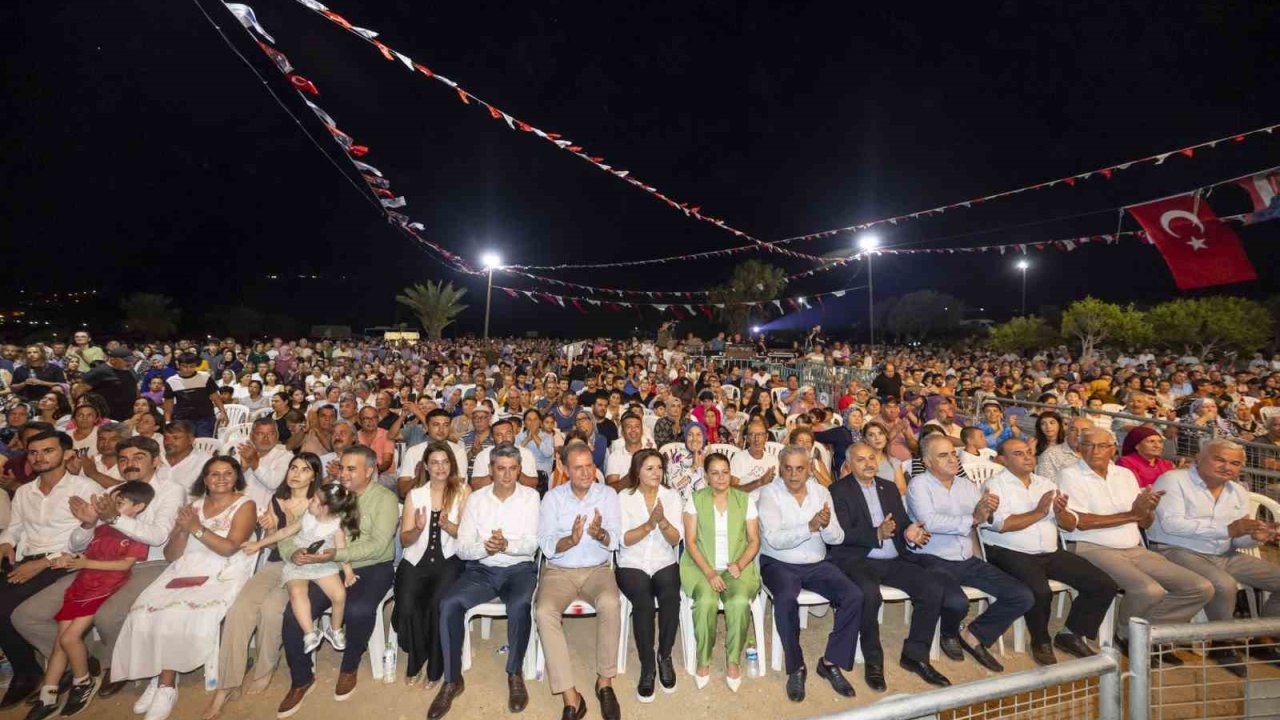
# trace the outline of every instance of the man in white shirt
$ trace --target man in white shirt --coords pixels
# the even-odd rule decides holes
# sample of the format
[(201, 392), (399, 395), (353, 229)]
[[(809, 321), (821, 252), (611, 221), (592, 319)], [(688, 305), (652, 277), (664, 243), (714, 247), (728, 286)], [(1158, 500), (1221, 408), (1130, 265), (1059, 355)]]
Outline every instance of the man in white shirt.
[(921, 441), (921, 454), (927, 471), (911, 479), (907, 494), (907, 509), (912, 519), (925, 527), (931, 538), (927, 546), (912, 548), (922, 566), (948, 573), (962, 585), (976, 588), (994, 597), (995, 602), (961, 631), (960, 624), (968, 612), (969, 602), (961, 588), (948, 588), (944, 596), (940, 624), (941, 648), (952, 660), (960, 660), (966, 651), (981, 665), (994, 672), (1001, 672), (1004, 668), (986, 649), (1034, 604), (1033, 594), (1025, 585), (975, 555), (973, 529), (986, 523), (1000, 504), (999, 496), (980, 491), (973, 481), (958, 477), (959, 463), (955, 449), (948, 438), (935, 433)]
[(465, 612), (478, 605), (498, 597), (507, 608), (507, 644), (508, 710), (514, 713), (522, 712), (529, 698), (523, 681), (522, 668), (532, 628), (531, 603), (537, 580), (537, 569), (534, 561), (538, 543), (539, 498), (536, 490), (519, 483), (521, 455), (510, 444), (495, 447), (491, 454), (492, 482), (474, 492), (468, 499), (458, 526), (457, 555), (467, 562), (466, 568), (442, 598), (440, 606), (441, 643), (444, 660), (444, 683), (429, 709), (428, 718), (438, 720), (447, 714), (454, 699), (465, 690), (461, 664)]
[(620, 484), (629, 472), (633, 455), (641, 449), (653, 446), (653, 442), (644, 437), (642, 417), (628, 412), (621, 419), (620, 437), (611, 444), (606, 457), (605, 470), (605, 482), (616, 490), (621, 490)]
[[(472, 470), (471, 486), (474, 491), (491, 484), (491, 459), (493, 450), (500, 445), (514, 445), (515, 433), (514, 426), (509, 419), (495, 421), (490, 427), (494, 445), (483, 449), (476, 455)], [(516, 447), (520, 458), (520, 473), (519, 482), (523, 485), (536, 489), (538, 484), (536, 461), (532, 452), (527, 447)]]
[[(69, 502), (69, 508), (79, 523), (68, 539), (68, 549), (75, 554), (86, 550), (99, 523), (109, 524), (131, 539), (149, 546), (148, 560), (134, 564), (127, 582), (98, 608), (93, 619), (102, 643), (93, 651), (103, 664), (104, 674), (102, 686), (108, 697), (123, 688), (124, 680), (112, 681), (108, 674), (114, 647), (130, 608), (136, 599), (170, 565), (164, 556), (164, 548), (173, 529), (178, 511), (186, 502), (187, 490), (169, 479), (167, 470), (160, 460), (160, 446), (154, 439), (136, 436), (118, 443), (116, 451), (123, 481), (142, 481), (151, 485), (155, 495), (143, 512), (134, 517), (121, 516), (118, 512), (114, 498), (101, 490), (88, 501), (73, 498)], [(23, 603), (12, 615), (27, 641), (47, 657), (57, 639), (58, 627), (54, 617), (62, 605), (65, 592), (73, 578), (66, 578)]]
[(184, 420), (173, 420), (164, 427), (163, 434), (164, 459), (168, 467), (168, 478), (189, 493), (205, 464), (213, 456), (206, 452), (194, 449), (195, 428), (191, 422)]
[(830, 492), (810, 477), (811, 461), (808, 451), (799, 446), (788, 446), (779, 452), (778, 462), (781, 478), (762, 489), (758, 499), (761, 542), (760, 572), (762, 583), (773, 598), (775, 624), (785, 656), (787, 697), (794, 702), (804, 701), (807, 672), (799, 640), (798, 597), (801, 590), (809, 590), (825, 597), (835, 610), (834, 623), (823, 654), (816, 665), (816, 673), (829, 682), (837, 694), (852, 698), (856, 693), (842, 673), (853, 668), (863, 602), (863, 593), (827, 556), (827, 545), (840, 545), (844, 540), (844, 533), (833, 511)]
[(9, 568), (0, 587), (0, 647), (13, 668), (13, 676), (0, 704), (0, 710), (20, 705), (38, 691), (43, 670), (35, 655), (35, 650), (19, 632), (14, 612), (20, 605), (67, 576), (67, 571), (52, 568), (48, 555), (66, 553), (71, 534), (79, 523), (70, 510), (70, 500), (75, 499), (85, 502), (101, 489), (97, 484), (81, 476), (68, 473), (65, 467), (66, 458), (72, 453), (72, 439), (65, 432), (45, 431), (33, 435), (27, 439), (27, 457), (37, 478), (18, 488), (12, 501), (10, 523), (0, 535), (0, 555), (8, 564)]
[(448, 411), (438, 408), (427, 413), (426, 420), (427, 440), (412, 446), (403, 452), (398, 475), (398, 488), (400, 496), (404, 497), (412, 487), (424, 454), (431, 440), (448, 444), (452, 451), (460, 473), (465, 476), (468, 466), (468, 458), (466, 450), (460, 443), (448, 440), (452, 419)]
[(538, 526), (538, 543), (548, 563), (543, 570), (536, 600), (535, 617), (546, 660), (547, 673), (552, 694), (561, 694), (565, 707), (562, 717), (580, 720), (586, 714), (586, 700), (575, 687), (573, 666), (562, 624), (564, 610), (577, 598), (589, 602), (597, 611), (594, 669), (596, 675), (595, 692), (604, 720), (620, 720), (621, 713), (612, 684), (616, 671), (618, 637), (621, 625), (619, 591), (610, 560), (621, 539), (620, 505), (615, 491), (597, 480), (597, 471), (589, 448), (580, 443), (563, 447), (562, 459), (570, 480), (546, 493), (541, 504)]
[(765, 448), (769, 435), (766, 425), (757, 419), (751, 421), (745, 431), (747, 445), (742, 451), (735, 453), (731, 461), (731, 474), (735, 487), (744, 492), (751, 493), (772, 483), (776, 477), (777, 469), (776, 461), (765, 453)]
[(294, 454), (279, 442), (278, 425), (269, 416), (253, 421), (249, 442), (240, 444), (234, 452), (242, 467), (247, 485), (246, 494), (261, 508), (267, 508), (276, 489), (284, 480), (289, 464), (293, 458)]
[[(1109, 431), (1093, 428), (1082, 432), (1078, 445), (1083, 458), (1075, 465), (1063, 469), (1058, 476), (1059, 491), (1068, 496), (1068, 507), (1075, 521), (1064, 518), (1062, 522), (1066, 540), (1075, 544), (1074, 551), (1107, 573), (1124, 592), (1116, 621), (1117, 644), (1124, 648), (1129, 617), (1142, 617), (1153, 624), (1188, 623), (1213, 595), (1213, 586), (1208, 580), (1143, 547), (1139, 528), (1150, 527), (1164, 491), (1140, 490), (1133, 472), (1111, 463), (1116, 451), (1115, 437)], [(1175, 666), (1184, 664), (1171, 651), (1163, 654), (1165, 664)]]
[[(1246, 462), (1244, 447), (1230, 440), (1218, 439), (1202, 445), (1194, 465), (1187, 469), (1172, 470), (1163, 474), (1152, 487), (1166, 495), (1156, 508), (1154, 520), (1148, 532), (1151, 548), (1165, 558), (1209, 580), (1214, 589), (1212, 598), (1203, 609), (1210, 622), (1232, 620), (1239, 583), (1272, 594), (1261, 610), (1262, 617), (1280, 616), (1280, 568), (1268, 561), (1238, 551), (1276, 538), (1275, 526), (1254, 518), (1249, 511), (1248, 488), (1236, 482)], [(1244, 660), (1236, 650), (1217, 648), (1209, 651), (1209, 657), (1242, 678), (1246, 673)]]
[[(1072, 519), (1067, 508), (1067, 497), (1057, 492), (1057, 485), (1031, 471), (1037, 460), (1028, 442), (1012, 437), (998, 447), (998, 458), (1006, 469), (985, 482), (985, 491), (1000, 498), (1000, 504), (992, 514), (990, 526), (981, 528), (979, 534), (987, 549), (987, 558), (990, 563), (1022, 582), (1032, 591), (1035, 601), (1024, 617), (1031, 637), (1031, 656), (1040, 665), (1055, 665), (1054, 646), (1078, 658), (1095, 655), (1084, 638), (1098, 639), (1098, 630), (1117, 592), (1116, 584), (1103, 572), (1083, 558), (1059, 548), (1058, 517)], [(1078, 591), (1063, 630), (1051, 638), (1048, 629), (1053, 597), (1048, 580), (1059, 581)]]

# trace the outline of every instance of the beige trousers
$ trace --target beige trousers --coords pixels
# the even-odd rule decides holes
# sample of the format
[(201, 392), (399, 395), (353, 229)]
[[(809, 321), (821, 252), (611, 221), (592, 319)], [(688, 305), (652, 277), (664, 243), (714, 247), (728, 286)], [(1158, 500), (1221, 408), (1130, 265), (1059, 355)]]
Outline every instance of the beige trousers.
[(620, 614), (620, 596), (613, 569), (607, 563), (596, 567), (565, 569), (548, 565), (543, 569), (535, 600), (535, 615), (539, 637), (546, 659), (547, 673), (553, 694), (561, 694), (575, 686), (572, 662), (562, 624), (564, 611), (576, 598), (590, 603), (597, 611), (595, 673), (600, 677), (611, 678), (616, 675), (621, 621)]
[(283, 614), (288, 606), (288, 594), (282, 583), (283, 562), (268, 562), (247, 582), (224, 618), (219, 655), (219, 689), (225, 690), (239, 687), (243, 684), (249, 652), (249, 643), (256, 630), (256, 656), (251, 680), (255, 682), (271, 675), (275, 670), (281, 656)]
[(1144, 618), (1152, 624), (1169, 624), (1188, 623), (1213, 598), (1214, 586), (1204, 577), (1174, 563), (1157, 553), (1142, 547), (1115, 549), (1085, 542), (1077, 542), (1075, 551), (1108, 574), (1124, 592), (1116, 621), (1116, 632), (1123, 638), (1127, 638), (1128, 621), (1132, 617)]

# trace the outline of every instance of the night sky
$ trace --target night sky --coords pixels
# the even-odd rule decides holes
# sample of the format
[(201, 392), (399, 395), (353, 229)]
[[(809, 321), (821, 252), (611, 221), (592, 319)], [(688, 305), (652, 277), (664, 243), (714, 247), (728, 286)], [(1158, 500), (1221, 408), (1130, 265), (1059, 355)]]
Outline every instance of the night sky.
[[(672, 196), (767, 240), (933, 207), (1280, 122), (1275, 38), (1280, 36), (1280, 4), (1203, 2), (908, 4), (763, 2), (535, 3), (334, 2), (330, 8), (477, 94), (547, 131), (559, 132)], [(386, 223), (317, 150), (204, 18), (203, 6), (339, 162), (337, 147), (218, 1), (4, 4), (0, 19), (7, 31), (0, 220), (10, 251), (0, 271), (5, 303), (20, 289), (68, 292), (99, 287), (107, 310), (120, 295), (144, 289), (174, 296), (188, 331), (212, 307), (245, 304), (310, 322), (370, 326), (412, 319), (392, 299), (399, 287), (426, 279), (450, 279), (471, 289), (461, 331), (480, 330), (484, 280), (451, 273)], [(490, 248), (512, 263), (600, 262), (733, 247), (742, 240), (670, 209), (647, 194), (490, 117), (290, 0), (250, 2), (278, 47), (321, 90), (317, 101), (369, 154), (433, 240), (474, 262)], [(889, 246), (946, 247), (1041, 240), (1116, 231), (1118, 207), (1280, 164), (1279, 132), (1168, 162), (881, 230)], [(1130, 240), (1119, 246), (1034, 254), (1029, 306), (1061, 305), (1088, 292), (1112, 300), (1154, 301), (1175, 295), (1172, 279), (1154, 249)], [(951, 292), (999, 320), (1017, 309), (1020, 289), (1012, 255), (877, 258), (877, 298), (928, 288)], [(656, 327), (658, 316), (551, 309), (495, 294), (494, 333), (616, 333)], [(734, 258), (620, 271), (577, 271), (557, 276), (589, 284), (652, 290), (698, 290), (726, 279)], [(1239, 230), (1261, 280), (1224, 290), (1264, 298), (1278, 280), (1280, 221)], [(854, 265), (794, 284), (787, 296), (862, 285), (864, 274)], [(853, 293), (823, 320), (830, 328), (865, 316), (863, 293)], [(1220, 216), (1249, 209), (1244, 192), (1221, 187), (1208, 200)], [(794, 246), (817, 255), (853, 245), (848, 235)], [(811, 264), (776, 258), (791, 273)], [(539, 287), (500, 275), (502, 284)]]

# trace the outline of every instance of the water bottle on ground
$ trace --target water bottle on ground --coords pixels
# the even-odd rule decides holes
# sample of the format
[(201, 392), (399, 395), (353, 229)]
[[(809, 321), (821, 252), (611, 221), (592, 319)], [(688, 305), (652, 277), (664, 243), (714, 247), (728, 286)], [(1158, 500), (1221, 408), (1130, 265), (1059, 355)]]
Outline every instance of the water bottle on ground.
[(394, 683), (396, 678), (397, 654), (397, 649), (394, 647), (389, 647), (384, 650), (383, 665), (383, 682), (389, 684)]
[(760, 669), (759, 656), (755, 647), (748, 647), (746, 650), (746, 657), (747, 673), (749, 677), (754, 678), (760, 677)]

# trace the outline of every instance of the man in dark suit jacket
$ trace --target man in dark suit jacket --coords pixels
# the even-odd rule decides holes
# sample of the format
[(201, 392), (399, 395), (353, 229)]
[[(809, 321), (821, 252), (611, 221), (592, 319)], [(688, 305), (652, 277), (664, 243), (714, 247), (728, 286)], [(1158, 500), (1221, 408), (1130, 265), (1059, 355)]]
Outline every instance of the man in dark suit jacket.
[(844, 543), (830, 548), (830, 559), (863, 590), (864, 601), (860, 633), (867, 685), (877, 691), (885, 691), (883, 651), (880, 644), (878, 613), (882, 600), (879, 586), (886, 585), (905, 591), (911, 598), (913, 609), (908, 637), (903, 646), (900, 665), (933, 685), (948, 686), (951, 682), (930, 664), (929, 651), (941, 609), (945, 588), (957, 582), (946, 574), (927, 569), (916, 563), (907, 545), (925, 545), (929, 539), (929, 531), (918, 523), (908, 525), (908, 516), (901, 496), (894, 482), (876, 477), (877, 462), (874, 449), (858, 442), (849, 448), (847, 458), (852, 472), (831, 485), (833, 508), (845, 533)]

